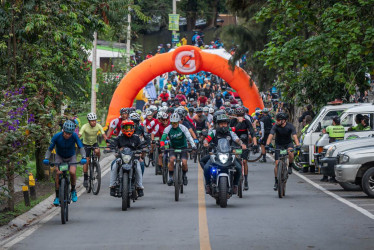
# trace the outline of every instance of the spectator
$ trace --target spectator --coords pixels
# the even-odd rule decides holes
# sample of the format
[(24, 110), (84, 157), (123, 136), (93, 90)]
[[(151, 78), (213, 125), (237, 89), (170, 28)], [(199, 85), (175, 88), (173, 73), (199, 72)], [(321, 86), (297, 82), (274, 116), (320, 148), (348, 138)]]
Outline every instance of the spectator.
[(185, 34), (181, 40), (181, 45), (184, 46), (182, 45), (187, 45), (187, 39)]
[(171, 49), (171, 44), (168, 43), (167, 45), (166, 52), (169, 52)]
[[(305, 113), (304, 111), (300, 118), (298, 119), (299, 123), (302, 123), (304, 119), (307, 116), (305, 115), (310, 115), (312, 118), (312, 120), (315, 116), (315, 114), (312, 109), (312, 105), (310, 104), (306, 106), (306, 108)], [(302, 125), (305, 126), (305, 124)]]

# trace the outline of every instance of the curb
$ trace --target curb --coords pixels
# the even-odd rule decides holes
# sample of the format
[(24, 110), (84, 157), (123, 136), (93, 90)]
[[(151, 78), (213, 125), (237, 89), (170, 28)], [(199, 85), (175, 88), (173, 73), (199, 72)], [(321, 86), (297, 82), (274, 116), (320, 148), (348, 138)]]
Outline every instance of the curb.
[[(11, 240), (11, 236), (32, 225), (34, 225), (41, 221), (44, 218), (56, 211), (59, 207), (56, 207), (52, 204), (56, 195), (54, 193), (25, 213), (20, 215), (11, 221), (6, 225), (0, 227), (0, 246), (4, 246), (8, 242)], [(101, 166), (102, 176), (103, 176), (107, 173), (104, 171), (109, 171), (110, 165), (109, 163), (114, 159), (114, 154), (102, 154), (103, 158), (99, 162)], [(78, 197), (86, 191), (82, 184), (83, 182), (83, 176), (77, 179), (76, 187)]]

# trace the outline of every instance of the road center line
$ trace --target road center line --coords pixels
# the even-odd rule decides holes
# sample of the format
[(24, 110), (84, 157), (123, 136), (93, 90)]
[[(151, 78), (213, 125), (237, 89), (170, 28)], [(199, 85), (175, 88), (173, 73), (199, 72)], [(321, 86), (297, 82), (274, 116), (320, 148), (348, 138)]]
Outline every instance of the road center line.
[(199, 229), (200, 249), (203, 250), (211, 250), (211, 246), (210, 243), (208, 226), (207, 219), (206, 209), (205, 194), (205, 190), (203, 176), (203, 171), (199, 163), (198, 166), (198, 193), (199, 215)]
[[(292, 172), (297, 176), (310, 184), (321, 191), (322, 191), (326, 194), (329, 195), (339, 201), (354, 209), (368, 217), (374, 220), (374, 215), (367, 210), (361, 207), (360, 207), (353, 203), (326, 189), (320, 185), (312, 181), (308, 178), (302, 175), (295, 171)], [(273, 157), (269, 155), (267, 156), (274, 160), (274, 157)]]

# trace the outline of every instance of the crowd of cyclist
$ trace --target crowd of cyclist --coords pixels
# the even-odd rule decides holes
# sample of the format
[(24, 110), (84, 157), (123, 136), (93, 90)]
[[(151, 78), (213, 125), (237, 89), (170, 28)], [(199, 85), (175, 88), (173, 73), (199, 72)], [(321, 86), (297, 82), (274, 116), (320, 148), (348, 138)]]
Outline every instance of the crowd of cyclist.
[[(56, 162), (67, 162), (72, 163), (76, 161), (75, 152), (75, 144), (81, 150), (82, 158), (81, 164), (84, 164), (84, 185), (87, 185), (87, 161), (91, 151), (87, 149), (83, 150), (85, 146), (98, 147), (97, 136), (98, 132), (102, 133), (108, 144), (108, 148), (117, 149), (127, 147), (133, 150), (138, 150), (147, 145), (151, 145), (149, 155), (143, 154), (136, 169), (136, 188), (140, 197), (144, 195), (144, 188), (142, 178), (145, 167), (144, 160), (146, 156), (152, 159), (155, 148), (155, 138), (159, 138), (161, 152), (164, 152), (165, 146), (175, 149), (185, 149), (190, 148), (196, 153), (197, 146), (208, 148), (210, 143), (217, 143), (218, 138), (230, 138), (231, 142), (243, 149), (242, 160), (235, 163), (235, 170), (233, 193), (237, 192), (239, 179), (242, 173), (242, 167), (244, 167), (244, 189), (248, 191), (248, 164), (246, 160), (249, 145), (254, 154), (261, 152), (261, 162), (266, 162), (266, 148), (272, 141), (273, 136), (275, 136), (275, 148), (293, 149), (292, 139), (299, 145), (293, 125), (287, 122), (288, 116), (280, 111), (273, 120), (271, 110), (256, 108), (255, 112), (251, 114), (236, 95), (222, 79), (205, 72), (200, 72), (196, 75), (188, 77), (176, 74), (174, 78), (177, 84), (172, 84), (171, 89), (166, 83), (157, 100), (150, 100), (144, 106), (143, 110), (127, 107), (120, 109), (118, 118), (111, 121), (106, 132), (97, 122), (96, 114), (92, 113), (86, 115), (89, 123), (85, 125), (76, 133), (76, 125), (70, 119), (64, 123), (62, 130), (54, 136), (46, 154), (44, 164), (49, 164), (49, 158), (54, 147), (56, 147)], [(209, 184), (209, 168), (210, 164), (209, 155), (200, 158), (200, 165), (204, 170), (206, 193), (210, 193)], [(186, 150), (182, 152), (181, 157), (184, 186), (188, 184), (187, 174), (188, 170), (187, 160), (189, 156)], [(118, 168), (117, 168), (114, 160), (111, 167), (110, 186), (110, 194), (114, 196)], [(168, 185), (172, 186), (174, 182), (173, 177), (175, 154), (170, 150), (168, 168), (169, 174)], [(75, 169), (71, 168), (72, 201), (77, 201), (75, 187)], [(160, 174), (162, 167), (162, 153), (154, 164)], [(58, 206), (58, 178), (56, 178), (56, 199), (54, 204)], [(290, 156), (289, 173), (292, 173), (293, 160)], [(99, 155), (100, 151), (95, 149), (95, 154)], [(277, 186), (277, 179), (275, 178), (275, 191)], [(140, 143), (146, 140), (146, 144)], [(203, 80), (202, 85), (199, 79)]]

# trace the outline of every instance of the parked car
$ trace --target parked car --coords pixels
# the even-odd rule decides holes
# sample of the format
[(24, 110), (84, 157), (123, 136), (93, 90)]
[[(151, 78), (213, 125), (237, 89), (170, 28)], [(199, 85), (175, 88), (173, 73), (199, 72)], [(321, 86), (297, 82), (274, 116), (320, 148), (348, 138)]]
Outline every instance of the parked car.
[[(352, 140), (346, 140), (333, 143), (327, 145), (323, 147), (323, 152), (315, 154), (315, 164), (319, 166), (321, 173), (325, 175), (330, 176), (334, 175), (335, 171), (335, 167), (338, 163), (338, 159), (337, 157), (339, 153), (349, 150), (360, 148), (367, 146), (374, 146), (374, 137), (368, 137), (364, 138), (360, 138)], [(340, 185), (346, 190), (349, 191), (361, 190), (361, 187), (355, 184), (338, 180)]]
[(374, 198), (374, 146), (364, 146), (366, 147), (357, 148), (340, 152), (338, 155), (338, 163), (335, 168), (335, 172), (336, 178), (339, 182), (348, 183), (353, 183), (362, 187), (362, 189), (369, 197)]
[[(301, 152), (300, 157), (300, 163), (305, 165), (314, 166), (314, 153), (321, 153), (325, 144), (320, 147), (316, 148), (315, 146), (321, 135), (323, 129), (332, 124), (332, 119), (334, 116), (338, 116), (342, 115), (344, 111), (354, 107), (368, 106), (372, 109), (374, 114), (374, 105), (365, 103), (367, 104), (349, 103), (351, 104), (332, 105), (328, 105), (322, 108), (320, 112), (316, 116), (313, 120), (306, 132), (302, 142)], [(348, 122), (350, 118), (346, 118), (346, 116), (342, 117), (346, 129), (354, 124), (354, 120), (352, 123)], [(359, 136), (361, 137), (365, 135)]]

